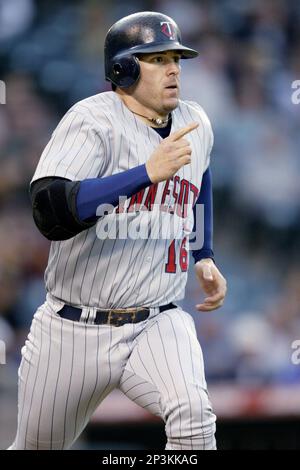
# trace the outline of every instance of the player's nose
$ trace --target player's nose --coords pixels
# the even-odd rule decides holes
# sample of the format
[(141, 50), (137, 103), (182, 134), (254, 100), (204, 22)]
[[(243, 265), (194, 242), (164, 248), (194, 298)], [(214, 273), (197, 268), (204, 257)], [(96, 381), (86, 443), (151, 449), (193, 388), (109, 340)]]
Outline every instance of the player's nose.
[(180, 67), (179, 63), (177, 63), (174, 61), (170, 61), (168, 65), (167, 66), (167, 75), (179, 75), (181, 67)]

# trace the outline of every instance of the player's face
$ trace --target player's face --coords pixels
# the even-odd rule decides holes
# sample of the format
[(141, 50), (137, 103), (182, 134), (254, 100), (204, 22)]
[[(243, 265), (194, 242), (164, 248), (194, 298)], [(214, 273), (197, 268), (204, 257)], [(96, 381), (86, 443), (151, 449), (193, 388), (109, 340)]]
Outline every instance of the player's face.
[(181, 56), (179, 52), (175, 51), (169, 51), (157, 53), (141, 55), (139, 58), (141, 71), (141, 76), (135, 88), (134, 93), (135, 99), (148, 108), (160, 115), (168, 114), (178, 106), (178, 102), (180, 91), (180, 72), (181, 68), (179, 64)]

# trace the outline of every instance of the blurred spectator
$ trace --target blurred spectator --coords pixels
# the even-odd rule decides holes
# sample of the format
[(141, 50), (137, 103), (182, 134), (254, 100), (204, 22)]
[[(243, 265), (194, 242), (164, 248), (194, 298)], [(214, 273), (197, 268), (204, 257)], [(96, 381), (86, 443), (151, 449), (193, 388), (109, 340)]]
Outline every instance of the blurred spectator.
[(7, 40), (24, 32), (31, 25), (34, 15), (35, 10), (34, 8), (34, 4), (32, 0), (0, 0), (0, 41)]

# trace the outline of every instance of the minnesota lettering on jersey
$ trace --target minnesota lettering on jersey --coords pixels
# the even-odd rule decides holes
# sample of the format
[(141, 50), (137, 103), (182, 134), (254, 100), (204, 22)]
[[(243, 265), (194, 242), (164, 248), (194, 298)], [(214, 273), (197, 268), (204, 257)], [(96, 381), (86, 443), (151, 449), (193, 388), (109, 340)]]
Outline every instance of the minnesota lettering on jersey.
[[(52, 242), (45, 276), (47, 293), (67, 303), (99, 308), (126, 307), (134, 305), (163, 305), (183, 298), (187, 276), (188, 251), (190, 247), (190, 232), (185, 226), (193, 227), (193, 209), (202, 181), (202, 176), (209, 166), (213, 137), (210, 122), (204, 111), (197, 103), (179, 100), (178, 106), (172, 113), (172, 133), (193, 121), (199, 122), (199, 127), (185, 137), (192, 147), (192, 162), (184, 166), (168, 181), (155, 184), (129, 198), (125, 194), (118, 207), (110, 207), (107, 216), (99, 217), (97, 224), (68, 240)], [(104, 92), (85, 99), (75, 104), (62, 119), (55, 130), (41, 157), (32, 181), (48, 176), (66, 178), (73, 181), (110, 176), (145, 163), (162, 140), (158, 133), (142, 122), (127, 108), (115, 92)], [(118, 231), (123, 227), (115, 223), (124, 220), (125, 227), (132, 229), (132, 235), (122, 237)], [(161, 229), (167, 236), (148, 236), (153, 228), (153, 234)], [(99, 236), (101, 229), (107, 235)], [(112, 236), (116, 226), (117, 230), (116, 236)], [(202, 205), (196, 204), (195, 211)], [(105, 225), (112, 222), (111, 228)]]
[(187, 180), (176, 175), (175, 177), (161, 184), (158, 192), (158, 184), (152, 184), (149, 188), (142, 190), (131, 197), (121, 196), (117, 207), (107, 204), (100, 205), (97, 210), (97, 215), (100, 219), (96, 229), (97, 237), (102, 240), (119, 238), (124, 239), (130, 238), (135, 240), (140, 239), (146, 240), (149, 239), (181, 239), (191, 233), (193, 225), (192, 209), (196, 201), (199, 190), (194, 184)]
[[(193, 207), (196, 202), (199, 191), (197, 187), (189, 181), (176, 175), (176, 176), (166, 181), (162, 193), (161, 200), (156, 202), (162, 212), (167, 212), (171, 214), (176, 214), (183, 219), (187, 217), (188, 206)], [(115, 212), (118, 213), (143, 211), (152, 211), (154, 206), (158, 188), (158, 184), (153, 184), (148, 188), (144, 189), (135, 194), (131, 197), (127, 206), (124, 203), (122, 206), (118, 205)], [(173, 182), (173, 188), (171, 187), (171, 182)], [(188, 201), (192, 198), (191, 202)]]

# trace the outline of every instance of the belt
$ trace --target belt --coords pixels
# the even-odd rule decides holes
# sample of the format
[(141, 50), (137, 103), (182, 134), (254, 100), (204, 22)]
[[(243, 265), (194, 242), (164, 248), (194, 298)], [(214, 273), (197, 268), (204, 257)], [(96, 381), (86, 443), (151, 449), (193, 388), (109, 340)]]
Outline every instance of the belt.
[[(138, 323), (145, 320), (149, 317), (150, 313), (150, 308), (146, 307), (142, 307), (138, 308), (119, 309), (105, 310), (97, 310), (95, 318), (93, 324), (100, 325), (104, 325), (121, 326), (128, 323)], [(66, 304), (57, 314), (62, 318), (74, 321), (80, 321), (82, 309), (75, 307)], [(158, 308), (160, 313), (166, 310), (172, 309), (177, 307), (173, 303), (169, 303)]]

